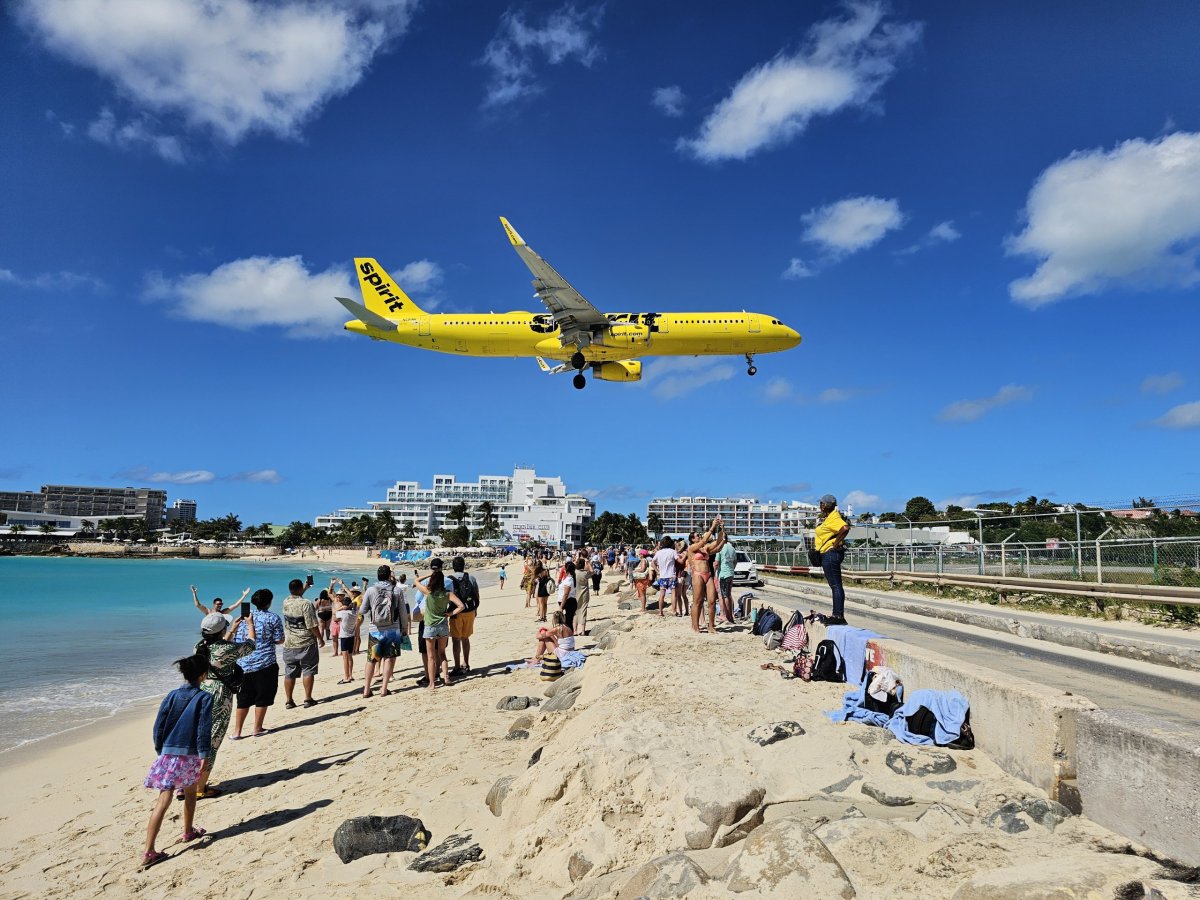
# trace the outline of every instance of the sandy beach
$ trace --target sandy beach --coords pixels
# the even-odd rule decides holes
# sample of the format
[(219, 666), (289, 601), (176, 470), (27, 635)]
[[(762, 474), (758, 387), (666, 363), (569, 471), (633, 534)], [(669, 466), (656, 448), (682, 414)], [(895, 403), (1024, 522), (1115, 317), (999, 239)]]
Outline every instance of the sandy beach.
[[(592, 595), (591, 618), (607, 647), (555, 687), (553, 702), (535, 669), (504, 674), (504, 666), (532, 653), (535, 624), (517, 587), (520, 566), (512, 566), (507, 590), (484, 589), (471, 656), (479, 675), (434, 692), (415, 687), (420, 655), (406, 653), (397, 666), (399, 689), (390, 697), (361, 698), (361, 684), (337, 686), (341, 667), (323, 655), (314, 709), (284, 710), (281, 697), (267, 717), (268, 736), (224, 743), (213, 780), (228, 793), (199, 803), (196, 821), (210, 832), (195, 844), (178, 845), (180, 803), (168, 815), (159, 844), (172, 858), (145, 872), (136, 869), (152, 795), (140, 783), (154, 757), (150, 733), (156, 703), (0, 757), (0, 897), (78, 896), (334, 897), (415, 889), (413, 896), (530, 898), (672, 896), (952, 897), (965, 898), (1040, 896), (1039, 888), (1064, 884), (1076, 891), (1055, 896), (1112, 896), (1117, 884), (1158, 875), (1159, 864), (1125, 852), (1129, 842), (1078, 816), (1057, 821), (1042, 792), (1005, 774), (982, 751), (944, 752), (901, 745), (880, 728), (830, 722), (822, 712), (839, 706), (846, 686), (785, 680), (758, 665), (778, 658), (741, 630), (695, 636), (684, 621), (617, 609), (621, 594)], [(399, 814), (421, 818), (435, 846), (451, 835), (471, 835), (484, 857), (446, 874), (410, 871), (415, 853), (374, 854), (344, 865), (332, 849), (332, 834), (347, 817)], [(751, 730), (782, 721), (794, 734), (764, 746), (748, 738)], [(541, 704), (524, 712), (499, 710), (496, 704), (508, 696), (537, 698)], [(1162, 881), (1164, 896), (1185, 896), (1182, 885)]]

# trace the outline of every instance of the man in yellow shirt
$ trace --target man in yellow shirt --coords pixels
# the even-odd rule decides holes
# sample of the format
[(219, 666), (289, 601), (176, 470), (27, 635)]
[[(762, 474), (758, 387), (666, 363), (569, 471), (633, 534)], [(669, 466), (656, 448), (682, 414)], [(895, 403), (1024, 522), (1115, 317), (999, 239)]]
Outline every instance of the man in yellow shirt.
[(837, 500), (833, 495), (827, 494), (820, 499), (821, 518), (815, 530), (815, 547), (821, 553), (823, 573), (831, 589), (833, 610), (832, 615), (825, 620), (825, 624), (846, 624), (844, 613), (845, 592), (842, 581), (841, 564), (845, 553), (844, 542), (850, 530), (850, 526), (837, 510)]

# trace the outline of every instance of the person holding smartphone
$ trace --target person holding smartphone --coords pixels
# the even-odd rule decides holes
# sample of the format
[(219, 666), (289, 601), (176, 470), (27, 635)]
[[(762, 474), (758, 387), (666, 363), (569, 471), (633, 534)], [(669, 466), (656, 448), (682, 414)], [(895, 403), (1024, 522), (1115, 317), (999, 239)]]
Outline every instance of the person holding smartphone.
[[(253, 618), (246, 615), (240, 616), (231, 626), (220, 613), (211, 613), (201, 622), (201, 638), (195, 648), (195, 653), (205, 657), (209, 663), (208, 672), (199, 685), (201, 690), (212, 696), (212, 732), (209, 752), (205, 757), (196, 786), (196, 796), (201, 799), (220, 796), (221, 791), (208, 785), (218, 752), (229, 726), (233, 707), (233, 700), (242, 679), (236, 663), (253, 653), (256, 647), (256, 636)], [(242, 622), (246, 623), (246, 639), (241, 641), (231, 640)], [(243, 610), (250, 604), (242, 603)]]

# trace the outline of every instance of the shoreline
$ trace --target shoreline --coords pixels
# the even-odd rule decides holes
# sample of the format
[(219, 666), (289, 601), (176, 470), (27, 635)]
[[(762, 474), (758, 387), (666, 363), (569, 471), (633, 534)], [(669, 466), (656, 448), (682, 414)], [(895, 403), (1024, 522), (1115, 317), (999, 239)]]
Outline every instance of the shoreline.
[[(627, 593), (592, 595), (591, 619), (606, 649), (550, 688), (565, 695), (551, 702), (536, 669), (503, 674), (503, 665), (529, 655), (535, 626), (513, 573), (508, 588), (484, 587), (471, 662), (485, 673), (433, 691), (415, 687), (418, 654), (403, 654), (390, 697), (361, 698), (362, 655), (355, 657), (356, 683), (342, 687), (327, 648), (321, 658), (313, 709), (283, 710), (282, 694), (267, 716), (267, 736), (222, 744), (213, 780), (228, 793), (199, 803), (197, 823), (210, 830), (204, 842), (174, 846), (180, 804), (173, 804), (161, 836), (170, 860), (143, 873), (134, 864), (153, 797), (140, 784), (153, 757), (149, 731), (156, 700), (60, 736), (52, 746), (24, 746), (0, 757), (0, 865), (6, 873), (6, 894), (162, 894), (186, 884), (191, 893), (232, 900), (248, 889), (221, 866), (230, 851), (254, 873), (255, 896), (328, 896), (416, 888), (423, 896), (552, 898), (655, 894), (639, 873), (671, 858), (698, 882), (694, 897), (727, 897), (732, 871), (756, 872), (748, 896), (795, 896), (789, 874), (750, 866), (753, 846), (784, 829), (806, 845), (787, 860), (829, 859), (808, 877), (815, 896), (947, 897), (965, 885), (1064, 884), (1086, 876), (1104, 883), (1150, 876), (1157, 864), (1112, 850), (1129, 843), (1083, 818), (1071, 817), (1051, 828), (1030, 820), (1022, 833), (1007, 832), (994, 821), (1003, 804), (1045, 802), (1045, 793), (1004, 773), (980, 750), (944, 753), (897, 743), (882, 729), (829, 722), (823, 711), (837, 708), (847, 685), (787, 681), (758, 665), (778, 658), (742, 630), (693, 635), (685, 620), (618, 609)], [(375, 854), (344, 865), (332, 851), (332, 834), (347, 817), (399, 813), (422, 819), (435, 846), (451, 835), (470, 834), (484, 858), (444, 874), (412, 872), (413, 853)], [(901, 775), (888, 763), (897, 750), (925, 763), (951, 756), (951, 774)], [(746, 738), (752, 730), (782, 720), (797, 724), (792, 736), (762, 745)], [(717, 816), (724, 824), (709, 832), (704, 811), (742, 802), (750, 805)], [(511, 695), (535, 698), (525, 712), (505, 712), (496, 705)], [(890, 806), (873, 798), (908, 798)]]

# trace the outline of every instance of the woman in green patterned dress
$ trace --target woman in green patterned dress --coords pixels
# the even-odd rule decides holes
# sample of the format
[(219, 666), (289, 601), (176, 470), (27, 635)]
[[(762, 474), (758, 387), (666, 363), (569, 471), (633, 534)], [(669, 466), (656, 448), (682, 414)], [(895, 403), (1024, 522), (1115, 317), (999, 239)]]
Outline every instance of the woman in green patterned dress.
[[(209, 671), (199, 688), (212, 696), (212, 728), (211, 751), (205, 759), (196, 787), (198, 799), (220, 796), (221, 790), (207, 786), (218, 751), (225, 736), (231, 717), (235, 690), (230, 681), (235, 675), (236, 661), (252, 653), (256, 646), (253, 617), (236, 619), (231, 624), (220, 614), (210, 614), (201, 622), (201, 639), (196, 646), (196, 653), (207, 657), (211, 663)], [(235, 642), (229, 639), (244, 620), (247, 625), (247, 641)]]

